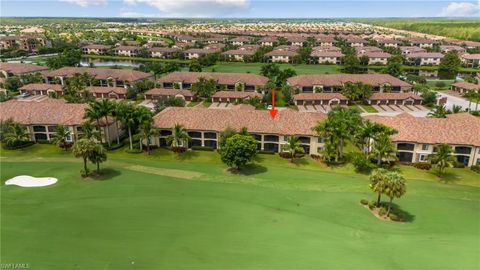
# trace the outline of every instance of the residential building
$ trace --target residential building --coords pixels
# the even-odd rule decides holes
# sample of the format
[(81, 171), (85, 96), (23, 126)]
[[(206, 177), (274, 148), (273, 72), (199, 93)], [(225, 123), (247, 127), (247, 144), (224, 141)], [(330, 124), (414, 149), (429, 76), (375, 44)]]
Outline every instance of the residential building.
[(286, 80), (288, 85), (298, 88), (298, 90), (303, 93), (326, 92), (340, 92), (343, 88), (345, 84), (350, 83), (362, 82), (362, 83), (373, 86), (373, 92), (383, 92), (384, 88), (392, 92), (405, 92), (411, 90), (411, 85), (399, 79), (388, 74), (308, 74), (306, 75), (301, 75), (292, 77)]
[(223, 56), (228, 60), (233, 61), (245, 61), (247, 57), (252, 57), (256, 52), (259, 47), (258, 45), (244, 45), (239, 48), (234, 50), (230, 50), (226, 51), (221, 54)]
[(452, 45), (441, 45), (440, 47), (440, 51), (445, 54), (451, 51), (457, 51), (458, 54), (461, 55), (465, 53), (466, 53), (466, 49), (460, 46)]
[(312, 50), (311, 57), (315, 63), (324, 64), (328, 63), (335, 64), (341, 64), (344, 54), (340, 51), (334, 51), (316, 50)]
[(293, 96), (294, 103), (298, 106), (305, 105), (326, 105), (330, 106), (339, 105), (347, 105), (349, 101), (343, 94), (339, 93), (308, 93), (300, 93)]
[(275, 36), (264, 36), (266, 37), (262, 37), (259, 41), (262, 47), (263, 46), (271, 46), (273, 47), (277, 42), (277, 37)]
[(408, 63), (412, 65), (439, 65), (441, 61), (441, 59), (445, 56), (441, 53), (431, 52), (426, 52), (422, 53), (410, 53), (410, 54), (406, 56)]
[[(35, 142), (42, 141), (50, 141), (56, 132), (57, 125), (65, 125), (71, 133), (66, 137), (67, 142), (73, 142), (82, 136), (82, 125), (86, 120), (84, 119), (85, 111), (88, 106), (87, 104), (80, 104), (68, 103), (59, 99), (47, 99), (42, 101), (24, 100), (12, 100), (4, 102), (0, 108), (0, 121), (5, 121), (10, 119), (25, 126), (30, 134), (30, 139)], [(118, 135), (115, 123), (110, 119), (108, 123), (108, 128), (110, 137), (110, 141), (115, 141)], [(102, 118), (101, 124), (102, 130), (105, 126), (105, 122)], [(96, 125), (95, 120), (91, 124)]]
[(402, 55), (406, 56), (412, 54), (421, 53), (425, 53), (426, 51), (426, 49), (414, 46), (402, 46), (400, 47), (399, 47), (402, 53)]
[(185, 100), (186, 101), (192, 101), (195, 95), (189, 90), (181, 89), (175, 89), (169, 88), (171, 89), (161, 88), (154, 88), (147, 91), (146, 91), (144, 95), (146, 100), (155, 100), (161, 97), (170, 97), (181, 98)]
[(62, 68), (44, 73), (46, 83), (58, 83), (64, 85), (65, 83), (65, 79), (76, 74), (87, 74), (93, 77), (92, 86), (113, 87), (127, 87), (138, 81), (146, 79), (154, 80), (154, 74), (139, 71), (123, 69), (108, 69), (98, 68), (76, 67), (62, 67)]
[(282, 45), (275, 48), (271, 51), (265, 54), (265, 56), (269, 62), (280, 62), (287, 63), (292, 62), (294, 57), (298, 54), (299, 46), (294, 46)]
[(366, 52), (356, 55), (359, 57), (364, 56), (368, 57), (369, 61), (368, 62), (369, 65), (386, 65), (388, 61), (389, 58), (391, 58), (391, 54), (384, 52), (376, 52), (366, 51)]
[(302, 36), (298, 36), (297, 35), (293, 36), (287, 36), (288, 44), (292, 46), (297, 46), (302, 47), (307, 40), (307, 38)]
[(153, 47), (149, 49), (149, 50), (151, 54), (151, 57), (162, 58), (173, 58), (178, 49), (166, 47)]
[(460, 93), (463, 94), (469, 91), (480, 91), (480, 84), (475, 84), (464, 81), (460, 81), (462, 82), (456, 82), (452, 84), (451, 83), (450, 89), (452, 90)]
[(396, 48), (400, 46), (403, 42), (399, 40), (392, 39), (380, 38), (381, 39), (376, 39), (378, 45), (384, 47), (392, 47)]
[(432, 48), (435, 46), (433, 45), (438, 45), (439, 43), (438, 41), (426, 39), (416, 38), (412, 38), (414, 39), (410, 39), (410, 42), (412, 46), (416, 46), (422, 48)]
[(120, 46), (113, 48), (113, 50), (112, 50), (115, 55), (122, 56), (126, 56), (133, 57), (137, 56), (141, 47), (133, 46)]
[(373, 105), (421, 105), (423, 101), (423, 98), (415, 94), (410, 92), (394, 93), (383, 92), (383, 93), (378, 92), (373, 94), (367, 99), (368, 104)]
[(209, 72), (172, 72), (161, 77), (157, 82), (164, 88), (169, 88), (190, 89), (193, 83), (197, 82), (199, 78), (211, 79), (216, 80), (219, 90), (241, 91), (252, 92), (256, 91), (257, 92), (263, 91), (265, 86), (268, 81), (268, 78), (260, 75), (244, 73), (231, 73)]
[(197, 107), (193, 108), (183, 107), (170, 107), (166, 109), (154, 116), (154, 126), (160, 130), (160, 136), (152, 140), (154, 144), (160, 146), (166, 146), (166, 137), (171, 135), (171, 129), (177, 124), (181, 124), (186, 128), (191, 139), (188, 143), (184, 142), (184, 145), (189, 147), (196, 146), (202, 146), (218, 148), (218, 142), (220, 133), (228, 127), (237, 130), (243, 128), (247, 128), (248, 132), (258, 141), (258, 149), (263, 151), (282, 152), (282, 147), (288, 139), (288, 136), (298, 136), (306, 154), (317, 154), (322, 150), (323, 142), (312, 129), (318, 122), (326, 118), (325, 114), (321, 113), (313, 113), (299, 112), (288, 109), (279, 111), (273, 122), (267, 111), (257, 110), (248, 106), (238, 106), (240, 107), (226, 110), (210, 109)]
[(0, 50), (5, 50), (15, 48), (29, 52), (37, 52), (39, 48), (44, 47), (50, 47), (52, 43), (48, 39), (40, 37), (20, 36), (2, 36), (0, 39)]
[[(64, 95), (62, 85), (58, 84), (36, 83), (33, 83), (22, 86), (19, 90), (21, 94), (25, 93), (29, 93), (31, 95), (39, 95), (54, 96), (59, 97)], [(127, 89), (123, 87), (111, 87), (91, 86), (87, 86), (85, 89), (94, 95), (95, 98), (108, 99), (126, 99)]]
[(49, 68), (45, 66), (35, 65), (36, 64), (14, 63), (8, 63), (0, 62), (0, 72), (3, 76), (4, 78), (8, 78), (12, 76), (18, 76), (30, 74), (41, 73), (45, 73)]
[(262, 99), (263, 95), (259, 93), (255, 92), (250, 92), (228, 91), (217, 91), (212, 97), (212, 102), (217, 102), (236, 103), (240, 103), (246, 101), (247, 101), (253, 98), (257, 98)]
[(82, 47), (82, 53), (87, 54), (91, 54), (102, 55), (106, 53), (111, 47), (109, 46), (98, 44), (91, 44)]
[(460, 57), (464, 66), (474, 68), (480, 67), (480, 54), (464, 54)]
[(251, 38), (250, 37), (242, 36), (238, 36), (240, 37), (236, 37), (230, 40), (230, 43), (233, 45), (237, 45), (242, 46), (251, 42)]
[(367, 116), (366, 118), (373, 121), (387, 125), (398, 131), (390, 137), (395, 144), (398, 152), (397, 155), (400, 162), (414, 163), (419, 162), (427, 162), (427, 157), (431, 154), (435, 152), (435, 146), (439, 144), (448, 144), (452, 146), (454, 155), (457, 161), (469, 166), (474, 165), (480, 165), (480, 124), (480, 118), (474, 116), (468, 113), (449, 114), (446, 118), (435, 118), (415, 117), (407, 113), (403, 113), (397, 116)]

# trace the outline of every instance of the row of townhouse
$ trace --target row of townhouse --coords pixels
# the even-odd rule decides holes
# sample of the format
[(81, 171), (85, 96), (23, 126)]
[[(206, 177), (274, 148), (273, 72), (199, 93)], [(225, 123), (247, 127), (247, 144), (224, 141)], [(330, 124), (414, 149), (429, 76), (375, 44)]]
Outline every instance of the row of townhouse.
[[(294, 95), (293, 98), (294, 103), (298, 106), (311, 105), (333, 106), (340, 105), (348, 105), (350, 101), (347, 97), (340, 93), (328, 93), (319, 92), (315, 93), (299, 93)], [(367, 103), (371, 105), (407, 105), (411, 106), (416, 105), (421, 105), (423, 101), (422, 97), (410, 92), (396, 93), (382, 93), (378, 92), (373, 94), (367, 99)]]
[[(289, 136), (298, 136), (306, 154), (316, 155), (321, 154), (324, 146), (323, 139), (311, 129), (319, 122), (326, 118), (326, 114), (300, 112), (288, 109), (279, 111), (276, 118), (272, 120), (266, 111), (256, 110), (250, 106), (237, 106), (232, 109), (226, 110), (218, 110), (197, 107), (193, 108), (183, 107), (170, 107), (154, 116), (154, 125), (159, 131), (159, 136), (152, 138), (151, 143), (160, 146), (166, 146), (166, 137), (171, 135), (174, 125), (180, 124), (184, 125), (192, 139), (188, 142), (184, 142), (185, 147), (202, 146), (218, 148), (219, 133), (229, 127), (238, 130), (245, 127), (248, 131), (257, 141), (259, 150), (275, 152), (281, 152)], [(395, 116), (366, 116), (368, 120), (384, 124), (397, 130), (396, 134), (391, 137), (396, 146), (399, 161), (408, 163), (427, 162), (427, 156), (435, 152), (436, 144), (444, 143), (452, 145), (456, 160), (468, 166), (480, 163), (480, 118), (464, 113), (450, 115), (446, 118), (430, 118), (414, 117), (406, 113)], [(71, 133), (67, 141), (74, 141), (82, 136), (81, 125), (84, 121), (86, 104), (69, 104), (59, 100), (48, 99), (40, 102), (32, 101), (11, 100), (3, 103), (0, 107), (0, 121), (11, 119), (26, 126), (31, 136), (31, 141), (38, 141), (51, 140), (58, 124), (66, 125)], [(100, 123), (102, 129), (108, 128), (112, 141), (122, 132), (116, 129), (114, 122), (110, 120), (108, 123)]]
[(177, 48), (163, 47), (150, 47), (128, 46), (121, 46), (113, 47), (105, 45), (97, 44), (92, 44), (81, 47), (82, 53), (87, 54), (104, 55), (110, 52), (114, 55), (121, 56), (136, 57), (139, 53), (142, 48), (148, 51), (150, 57), (159, 58), (170, 58), (174, 57), (178, 50)]
[(6, 50), (14, 48), (22, 50), (29, 52), (35, 52), (42, 47), (51, 47), (51, 42), (47, 39), (42, 37), (24, 36), (2, 36), (0, 39), (0, 50)]

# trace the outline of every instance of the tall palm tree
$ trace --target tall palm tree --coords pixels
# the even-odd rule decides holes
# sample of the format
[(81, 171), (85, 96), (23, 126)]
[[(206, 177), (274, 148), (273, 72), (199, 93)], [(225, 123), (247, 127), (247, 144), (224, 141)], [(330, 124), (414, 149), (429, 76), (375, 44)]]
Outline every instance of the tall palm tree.
[(133, 149), (132, 130), (136, 123), (137, 118), (135, 106), (129, 103), (123, 102), (122, 102), (118, 104), (117, 109), (117, 113), (119, 118), (123, 124), (127, 127), (129, 138), (130, 145), (130, 149)]
[(436, 105), (432, 111), (427, 114), (430, 116), (436, 118), (446, 118), (446, 116), (448, 112), (445, 106), (443, 105)]
[(82, 138), (82, 139), (77, 140), (74, 144), (72, 148), (72, 152), (75, 157), (84, 159), (83, 160), (84, 166), (84, 175), (88, 175), (89, 171), (87, 165), (87, 161), (92, 154), (92, 150), (93, 152), (95, 147), (96, 143), (93, 139)]
[(297, 154), (304, 153), (304, 150), (298, 137), (291, 135), (293, 136), (289, 136), (286, 143), (282, 146), (284, 150), (289, 152), (291, 158), (291, 162), (293, 162)]
[(113, 106), (113, 107), (111, 111), (111, 115), (113, 118), (115, 122), (116, 133), (117, 135), (116, 137), (117, 145), (120, 144), (120, 135), (119, 122), (121, 121), (119, 115), (119, 111), (118, 107), (119, 103), (117, 102), (112, 102)]
[(394, 198), (399, 198), (405, 194), (406, 192), (406, 187), (405, 180), (401, 174), (397, 172), (388, 172), (387, 177), (386, 186), (384, 191), (385, 195), (389, 197), (390, 199), (387, 212), (387, 216), (389, 216), (391, 210), (392, 202)]
[(88, 108), (86, 108), (85, 112), (84, 119), (87, 119), (91, 121), (95, 121), (96, 123), (96, 127), (98, 130), (101, 137), (101, 135), (100, 120), (102, 116), (99, 107), (98, 109), (98, 104), (97, 102), (94, 102), (90, 103)]
[(22, 142), (28, 141), (31, 139), (30, 135), (25, 126), (15, 122), (11, 122), (5, 131), (3, 135), (3, 139), (7, 145), (12, 146), (14, 146)]
[(386, 179), (388, 172), (388, 170), (381, 168), (378, 169), (375, 169), (371, 174), (369, 178), (370, 178), (370, 182), (369, 186), (372, 191), (377, 193), (378, 194), (377, 198), (377, 202), (376, 204), (378, 208), (380, 205), (381, 196), (384, 191), (386, 187)]
[(446, 168), (451, 167), (453, 167), (453, 164), (455, 160), (454, 156), (452, 155), (453, 151), (452, 147), (450, 145), (446, 144), (440, 144), (436, 146), (436, 152), (435, 152), (427, 157), (427, 161), (428, 160), (437, 168), (439, 176), (442, 177), (444, 173)]
[(100, 163), (101, 163), (107, 160), (107, 152), (103, 146), (103, 145), (98, 143), (93, 146), (92, 150), (89, 155), (88, 159), (97, 166), (97, 173), (101, 172), (100, 171)]
[(70, 132), (69, 128), (63, 125), (57, 125), (56, 129), (56, 133), (53, 135), (52, 142), (53, 143), (67, 151), (68, 148), (67, 137), (70, 136), (71, 132)]
[(469, 111), (471, 110), (471, 106), (472, 100), (473, 99), (475, 95), (475, 91), (470, 90), (466, 92), (463, 96), (465, 98), (469, 101), (468, 109)]
[(374, 141), (373, 148), (373, 154), (376, 155), (377, 161), (377, 165), (379, 166), (381, 165), (383, 160), (387, 160), (396, 159), (396, 149), (390, 138), (388, 134), (382, 134)]
[(187, 142), (191, 139), (187, 131), (183, 125), (179, 124), (175, 124), (175, 125), (172, 130), (172, 134), (166, 138), (167, 143), (172, 147), (186, 147), (185, 144)]
[(141, 122), (139, 129), (139, 133), (138, 133), (140, 140), (140, 145), (142, 145), (142, 140), (146, 141), (147, 150), (147, 154), (150, 155), (151, 154), (150, 141), (151, 138), (159, 135), (159, 131), (153, 127), (153, 125), (152, 121), (146, 121), (142, 123)]
[(106, 138), (106, 140), (109, 147), (111, 144), (110, 140), (109, 127), (109, 123), (108, 119), (114, 109), (114, 105), (113, 102), (107, 99), (103, 99), (100, 101), (95, 101), (96, 105), (95, 104), (95, 108), (97, 108), (99, 115), (104, 118), (105, 122), (105, 128), (104, 126)]
[(101, 141), (101, 135), (99, 131), (100, 130), (95, 129), (95, 128), (88, 120), (81, 125), (82, 129), (82, 137), (85, 138), (89, 139), (93, 139), (97, 141)]

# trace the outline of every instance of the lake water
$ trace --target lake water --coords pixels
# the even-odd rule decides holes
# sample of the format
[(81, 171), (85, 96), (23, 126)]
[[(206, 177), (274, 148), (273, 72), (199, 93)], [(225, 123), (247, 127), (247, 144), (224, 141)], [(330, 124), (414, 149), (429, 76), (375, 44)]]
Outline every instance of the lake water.
[(100, 59), (86, 58), (82, 58), (79, 65), (87, 67), (90, 66), (91, 62), (95, 66), (109, 66), (107, 67), (114, 66), (134, 67), (138, 67), (142, 64), (145, 64), (146, 62), (137, 61), (129, 60), (112, 60)]

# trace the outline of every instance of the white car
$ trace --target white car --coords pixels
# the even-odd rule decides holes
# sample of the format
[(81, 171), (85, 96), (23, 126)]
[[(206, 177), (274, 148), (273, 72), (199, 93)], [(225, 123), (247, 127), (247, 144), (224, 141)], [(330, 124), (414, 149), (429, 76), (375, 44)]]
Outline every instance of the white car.
[(272, 105), (268, 105), (267, 108), (269, 110), (271, 110), (272, 109)]
[(23, 98), (30, 96), (30, 93), (26, 92), (25, 92), (21, 94), (20, 93), (20, 97), (24, 97)]

